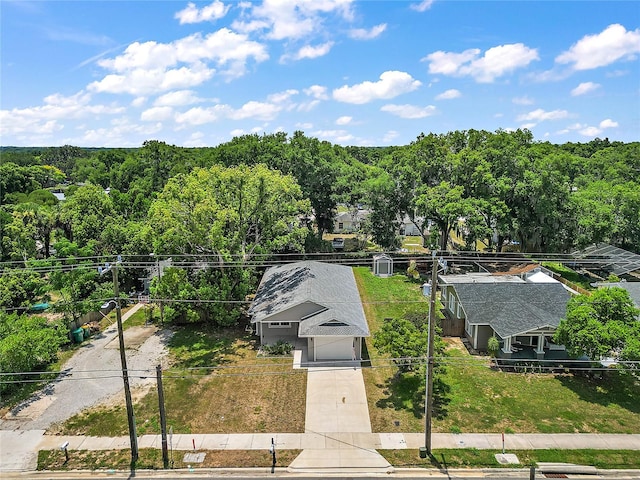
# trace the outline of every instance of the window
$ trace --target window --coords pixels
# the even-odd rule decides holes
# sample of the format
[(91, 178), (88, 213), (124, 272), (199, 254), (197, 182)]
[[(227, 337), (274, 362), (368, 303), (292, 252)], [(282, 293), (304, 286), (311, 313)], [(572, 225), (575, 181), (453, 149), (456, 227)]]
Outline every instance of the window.
[(272, 322), (268, 324), (270, 328), (288, 328), (291, 326), (291, 322)]
[(344, 227), (344, 226), (343, 222), (339, 222), (338, 225), (338, 230), (342, 230)]
[(442, 300), (444, 300), (445, 302), (443, 303), (446, 303), (446, 299), (447, 295), (448, 288), (444, 287), (441, 292)]
[(458, 318), (462, 318), (463, 314), (462, 313), (462, 308), (460, 303), (458, 303), (457, 308), (457, 316)]
[(450, 295), (449, 298), (449, 310), (453, 313), (455, 313), (455, 297), (454, 295)]

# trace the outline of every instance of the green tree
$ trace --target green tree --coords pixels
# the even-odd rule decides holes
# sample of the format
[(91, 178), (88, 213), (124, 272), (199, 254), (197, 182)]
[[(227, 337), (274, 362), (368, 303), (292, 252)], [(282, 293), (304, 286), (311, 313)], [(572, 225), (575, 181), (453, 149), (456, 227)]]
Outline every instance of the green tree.
[(616, 357), (621, 359), (639, 361), (640, 357), (639, 343), (640, 333), (640, 322), (638, 318), (640, 310), (635, 307), (627, 291), (617, 287), (599, 288), (589, 296), (581, 295), (572, 298), (567, 307), (566, 319), (562, 320), (556, 332), (554, 342), (565, 345), (571, 355), (576, 356), (585, 355), (594, 361), (604, 357)]
[(25, 311), (28, 307), (41, 298), (46, 293), (47, 283), (41, 276), (32, 270), (20, 269), (4, 269), (0, 277), (0, 309), (6, 309), (10, 311)]
[(247, 259), (254, 254), (268, 254), (284, 250), (301, 250), (308, 229), (299, 224), (301, 217), (309, 214), (309, 202), (303, 198), (300, 188), (292, 177), (283, 175), (262, 165), (251, 167), (243, 166), (228, 168), (217, 166), (207, 169), (196, 169), (188, 175), (179, 175), (171, 179), (149, 210), (150, 224), (155, 234), (155, 253), (215, 254), (223, 258), (228, 255), (240, 255), (241, 259)]
[[(39, 316), (0, 313), (0, 373), (29, 372), (41, 368), (56, 360), (58, 350), (67, 340), (68, 330), (59, 322), (51, 321)], [(17, 384), (11, 383), (0, 383), (0, 392), (4, 393), (16, 388)], [(25, 375), (3, 375), (4, 382), (24, 380)]]

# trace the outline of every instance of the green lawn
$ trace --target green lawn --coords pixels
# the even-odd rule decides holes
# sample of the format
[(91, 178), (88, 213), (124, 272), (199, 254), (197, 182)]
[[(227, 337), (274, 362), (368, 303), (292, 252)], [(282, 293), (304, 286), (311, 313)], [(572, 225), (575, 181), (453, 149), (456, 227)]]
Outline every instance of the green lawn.
[(403, 450), (380, 450), (381, 454), (395, 467), (448, 468), (469, 468), (473, 467), (498, 468), (525, 468), (542, 462), (559, 463), (571, 463), (579, 465), (589, 465), (604, 469), (640, 469), (640, 458), (637, 451), (629, 450), (558, 450), (554, 449), (544, 450), (508, 450), (508, 453), (516, 454), (521, 465), (500, 465), (495, 458), (495, 454), (502, 453), (501, 450), (459, 449), (435, 449), (431, 458), (421, 459), (418, 450), (405, 449)]
[[(491, 369), (488, 357), (471, 356), (457, 339), (446, 339), (449, 345), (446, 372), (442, 379), (441, 396), (434, 409), (433, 430), (441, 432), (537, 432), (544, 433), (563, 432), (636, 433), (640, 431), (640, 383), (632, 377), (620, 375), (613, 372), (598, 380), (570, 374), (508, 373)], [(369, 338), (366, 342), (373, 368), (363, 370), (373, 431), (385, 432), (423, 432), (424, 394), (418, 377), (398, 378), (396, 368), (384, 366)], [(427, 309), (426, 301), (422, 296), (418, 285), (399, 275), (386, 279), (374, 277), (366, 267), (354, 269), (372, 336), (385, 318), (401, 315), (412, 309)]]

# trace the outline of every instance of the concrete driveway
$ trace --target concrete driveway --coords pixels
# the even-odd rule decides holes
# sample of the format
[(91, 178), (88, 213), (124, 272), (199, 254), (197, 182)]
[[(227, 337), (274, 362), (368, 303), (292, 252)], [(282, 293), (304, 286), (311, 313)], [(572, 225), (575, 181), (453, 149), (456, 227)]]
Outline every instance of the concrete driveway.
[(323, 474), (351, 472), (388, 473), (393, 471), (391, 465), (374, 449), (359, 443), (365, 436), (357, 434), (371, 433), (371, 425), (363, 377), (359, 362), (354, 362), (352, 366), (331, 367), (325, 366), (308, 368), (305, 426), (305, 433), (317, 434), (318, 446), (314, 448), (305, 448), (297, 458), (289, 465), (288, 471), (301, 474), (321, 473)]
[(308, 368), (305, 427), (305, 433), (329, 433), (362, 432), (371, 433), (371, 428), (366, 393), (361, 368), (357, 367), (312, 367)]

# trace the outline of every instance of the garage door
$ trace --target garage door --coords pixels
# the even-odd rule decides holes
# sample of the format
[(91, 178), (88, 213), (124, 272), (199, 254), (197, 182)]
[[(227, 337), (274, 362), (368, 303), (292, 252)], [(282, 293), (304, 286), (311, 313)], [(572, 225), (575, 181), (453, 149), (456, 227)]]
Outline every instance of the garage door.
[(353, 356), (353, 337), (316, 337), (314, 340), (316, 353), (315, 360), (352, 360)]

